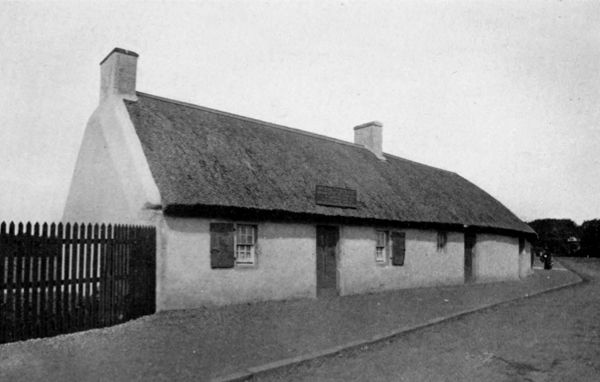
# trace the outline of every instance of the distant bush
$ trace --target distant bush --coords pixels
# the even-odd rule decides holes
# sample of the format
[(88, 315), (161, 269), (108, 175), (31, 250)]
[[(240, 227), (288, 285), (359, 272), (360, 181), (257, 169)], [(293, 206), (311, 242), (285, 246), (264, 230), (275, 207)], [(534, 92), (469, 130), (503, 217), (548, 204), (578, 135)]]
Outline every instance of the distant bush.
[(554, 255), (561, 256), (573, 255), (567, 240), (573, 236), (579, 238), (580, 236), (580, 229), (575, 222), (569, 219), (539, 219), (528, 223), (536, 232), (538, 235), (538, 239), (533, 243), (537, 250), (538, 249), (544, 248), (549, 251)]
[(600, 257), (600, 219), (593, 219), (595, 220), (584, 221), (580, 228), (581, 234), (581, 252), (587, 256)]

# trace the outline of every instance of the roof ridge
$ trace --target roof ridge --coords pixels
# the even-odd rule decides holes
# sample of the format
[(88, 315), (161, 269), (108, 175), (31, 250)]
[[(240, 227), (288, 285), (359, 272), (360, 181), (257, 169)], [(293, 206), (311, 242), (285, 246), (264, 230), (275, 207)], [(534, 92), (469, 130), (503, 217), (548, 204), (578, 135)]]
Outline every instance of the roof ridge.
[[(267, 127), (275, 128), (298, 134), (328, 141), (342, 144), (361, 149), (368, 150), (367, 148), (361, 145), (335, 138), (307, 131), (257, 119), (219, 110), (186, 102), (155, 95), (143, 92), (137, 91), (136, 94), (163, 101), (197, 109), (222, 115), (242, 120), (260, 124)], [(457, 174), (452, 171), (425, 164), (408, 159), (400, 157), (396, 155), (384, 152), (383, 155), (394, 159), (412, 163), (413, 164), (454, 174)]]
[(222, 115), (242, 120), (260, 124), (265, 126), (279, 129), (295, 133), (329, 141), (363, 149), (368, 150), (367, 148), (362, 145), (357, 144), (347, 141), (311, 132), (278, 124), (257, 119), (219, 110), (206, 107), (186, 102), (163, 97), (137, 91), (136, 94), (156, 99), (162, 101), (176, 104)]
[(419, 162), (401, 157), (394, 155), (395, 154), (384, 153), (385, 156), (398, 160), (406, 162), (410, 162), (412, 164), (437, 170), (445, 172), (452, 174), (458, 175), (456, 172), (438, 167), (433, 166), (429, 165)]

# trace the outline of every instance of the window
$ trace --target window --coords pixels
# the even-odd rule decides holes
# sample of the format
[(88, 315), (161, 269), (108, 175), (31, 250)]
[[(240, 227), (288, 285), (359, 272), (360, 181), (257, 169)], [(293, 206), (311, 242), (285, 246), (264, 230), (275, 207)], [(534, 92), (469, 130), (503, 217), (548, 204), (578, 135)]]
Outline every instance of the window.
[(256, 261), (256, 249), (257, 229), (256, 225), (225, 223), (210, 223), (210, 246), (211, 268), (215, 269), (224, 268), (232, 268), (236, 265), (254, 265)]
[(443, 231), (438, 231), (437, 234), (437, 250), (440, 251), (444, 250), (446, 246), (447, 242), (447, 232)]
[(236, 248), (235, 250), (236, 264), (240, 264), (253, 265), (255, 262), (255, 253), (256, 231), (256, 226), (243, 224), (238, 224), (236, 230)]
[(376, 230), (376, 263), (381, 264), (388, 264), (388, 258), (391, 258), (391, 265), (400, 266), (404, 265), (405, 251), (405, 232), (390, 231), (392, 232)]
[(385, 231), (379, 231), (379, 230), (375, 232), (377, 236), (376, 243), (376, 263), (387, 263), (388, 233)]

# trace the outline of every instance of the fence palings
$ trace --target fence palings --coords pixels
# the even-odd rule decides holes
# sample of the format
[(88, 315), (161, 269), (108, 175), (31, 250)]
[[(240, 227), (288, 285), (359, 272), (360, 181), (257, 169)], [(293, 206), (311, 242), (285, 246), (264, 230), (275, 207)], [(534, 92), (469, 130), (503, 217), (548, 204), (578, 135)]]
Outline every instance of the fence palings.
[(18, 224), (2, 222), (0, 226), (0, 343), (53, 335), (120, 323), (155, 311), (155, 267), (156, 233), (153, 227), (117, 225), (65, 224)]
[[(5, 243), (7, 234), (6, 227), (6, 223), (2, 222), (0, 225), (0, 280), (6, 280), (6, 274), (7, 268), (6, 264), (8, 247)], [(7, 309), (6, 293), (0, 288), (0, 321), (4, 321), (4, 316)], [(4, 326), (0, 325), (0, 342), (5, 336), (5, 330)]]

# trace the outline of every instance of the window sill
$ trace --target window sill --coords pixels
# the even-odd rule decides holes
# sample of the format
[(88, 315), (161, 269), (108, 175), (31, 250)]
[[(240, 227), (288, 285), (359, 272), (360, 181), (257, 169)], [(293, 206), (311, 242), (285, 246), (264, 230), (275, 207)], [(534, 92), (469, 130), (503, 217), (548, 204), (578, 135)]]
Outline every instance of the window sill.
[(236, 263), (235, 266), (235, 268), (242, 269), (249, 269), (256, 268), (256, 264), (255, 263), (251, 264), (247, 263)]

